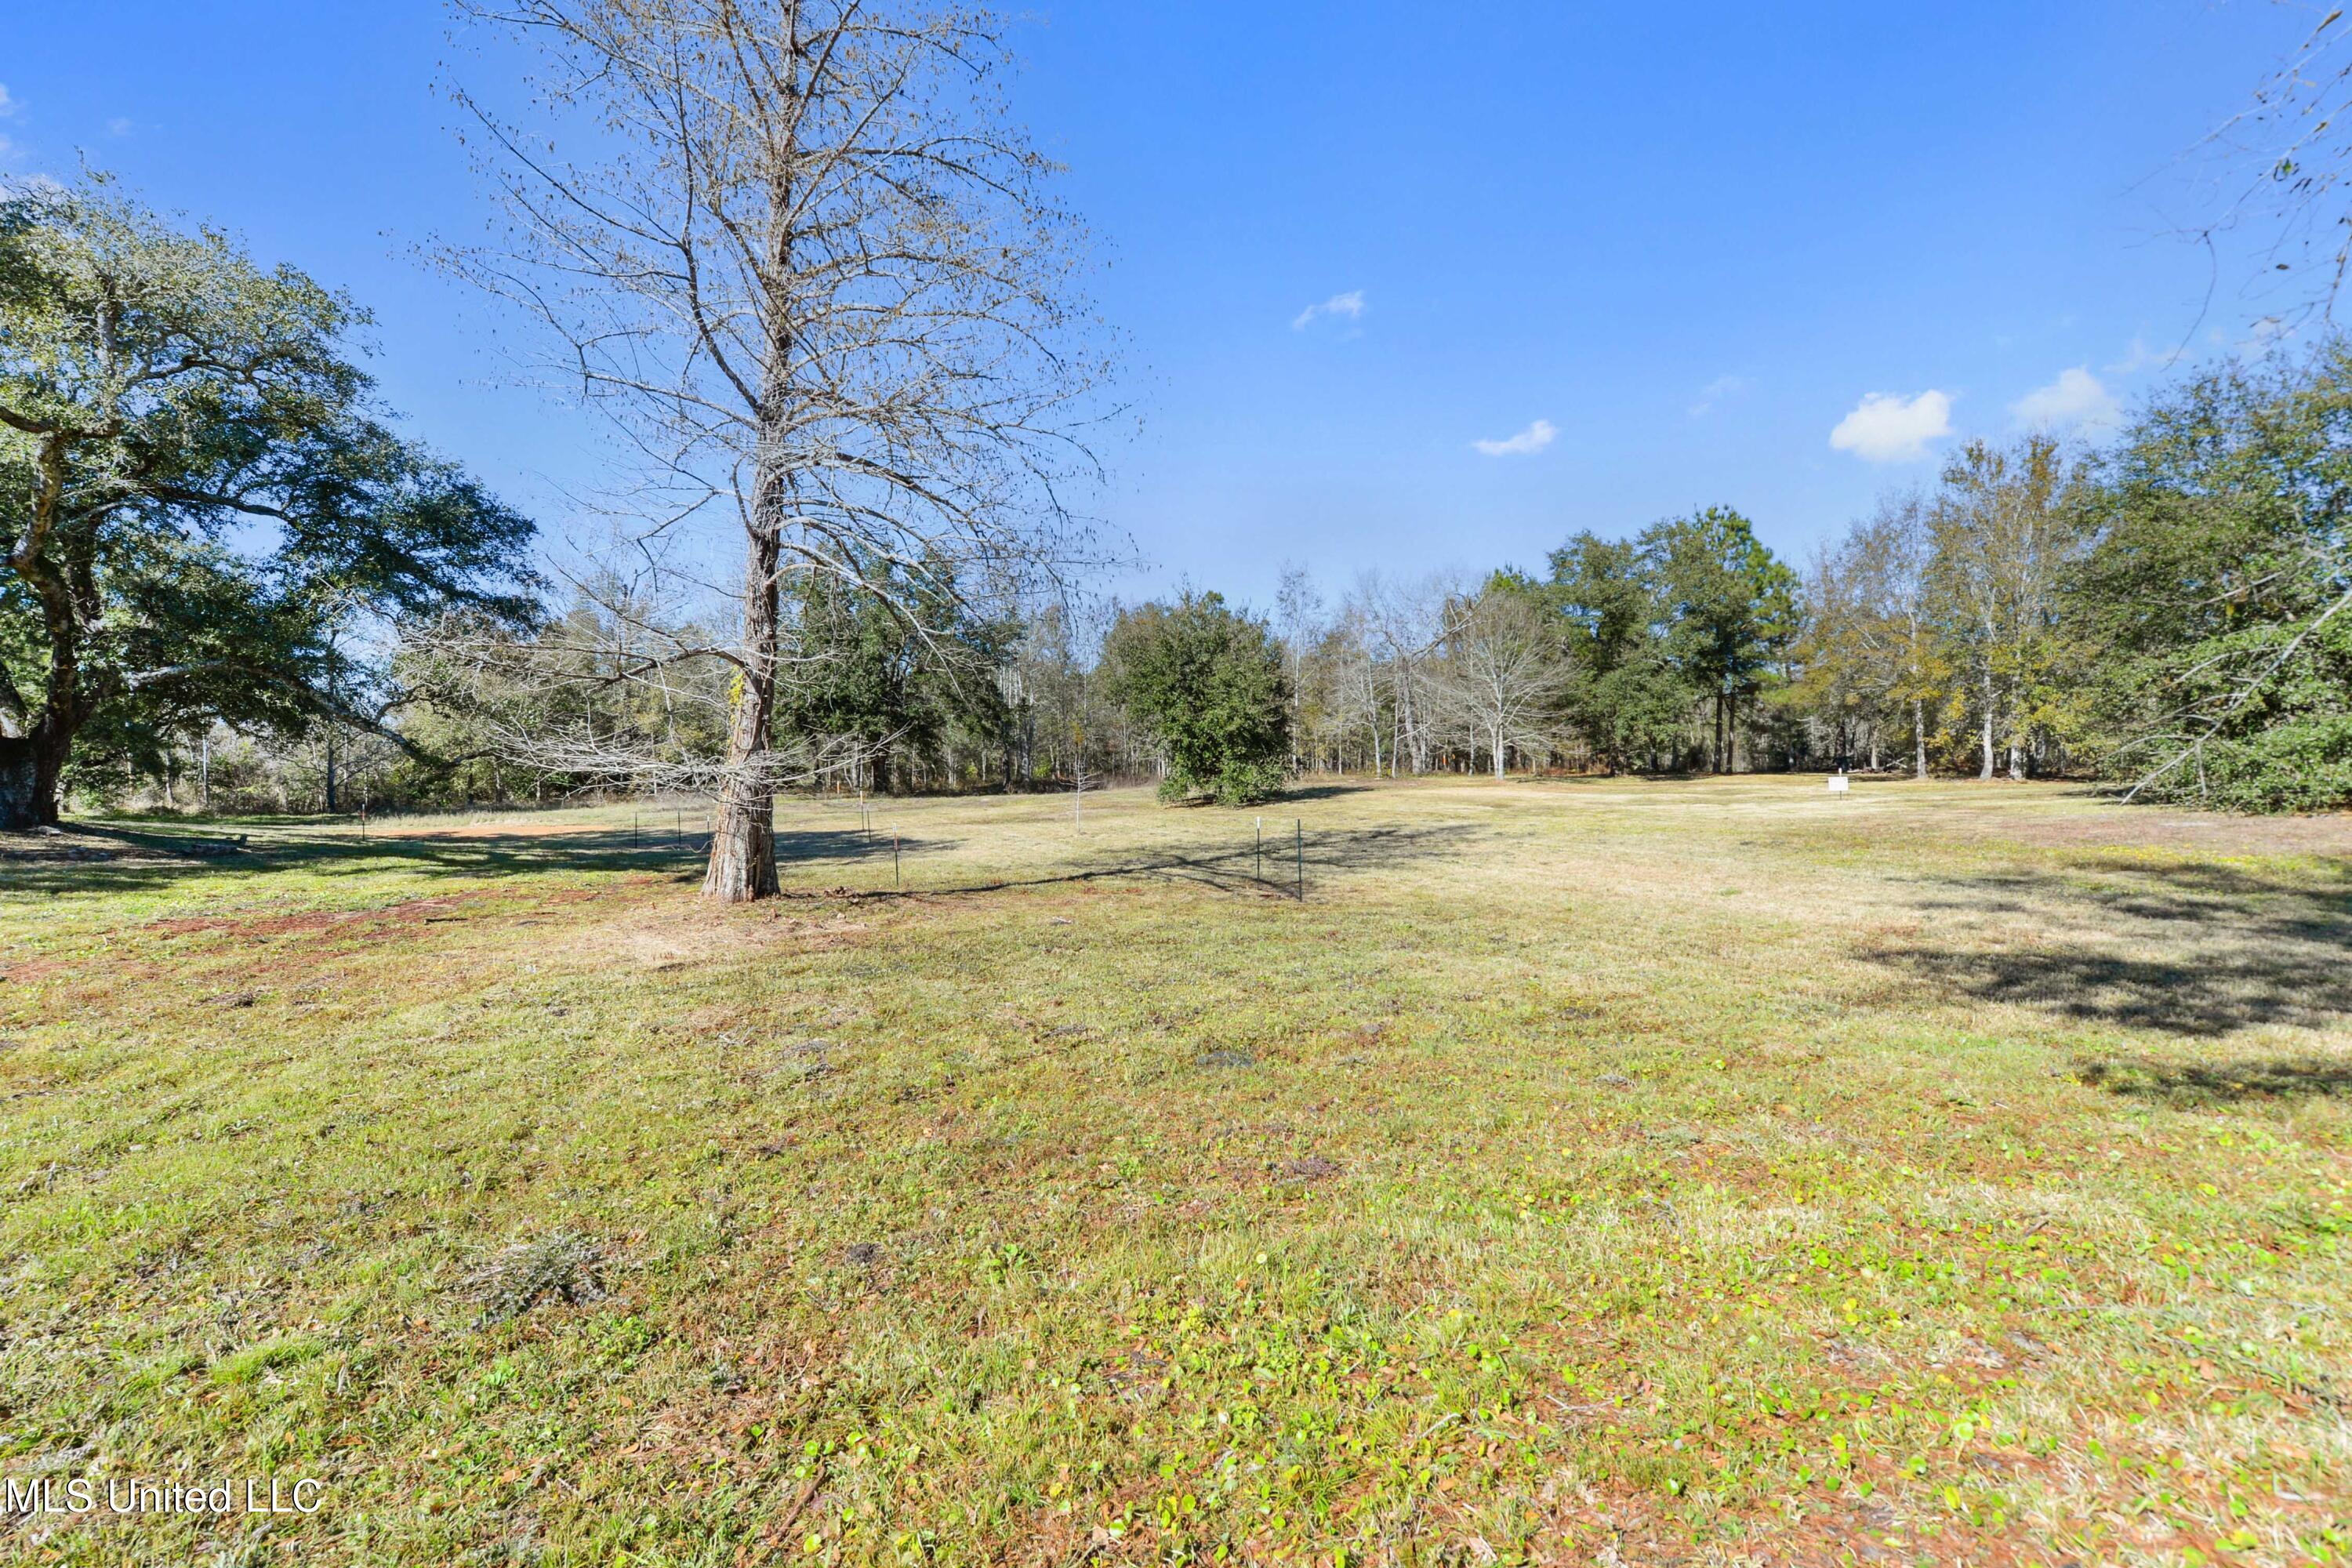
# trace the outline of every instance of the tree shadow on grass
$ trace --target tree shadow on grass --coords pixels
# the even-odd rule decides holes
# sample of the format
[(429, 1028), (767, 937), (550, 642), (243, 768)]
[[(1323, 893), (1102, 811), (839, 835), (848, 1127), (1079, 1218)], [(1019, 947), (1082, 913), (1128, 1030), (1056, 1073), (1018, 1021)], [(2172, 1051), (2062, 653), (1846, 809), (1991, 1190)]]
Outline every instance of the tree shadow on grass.
[(2077, 1065), (2074, 1075), (2084, 1083), (2120, 1095), (2188, 1107), (2271, 1100), (2352, 1097), (2352, 1062), (2308, 1057), (2235, 1062), (2175, 1063), (2141, 1058), (2095, 1059)]
[[(278, 828), (230, 823), (197, 831), (76, 824), (67, 843), (0, 847), (0, 893), (97, 894), (142, 891), (207, 875), (302, 871), (327, 875), (389, 870), (477, 880), (569, 870), (660, 873), (682, 882), (699, 880), (709, 841), (704, 834), (604, 826), (539, 833), (474, 827), (397, 835)], [(1307, 894), (1311, 900), (1318, 879), (1452, 853), (1477, 835), (1473, 827), (1437, 826), (1322, 830), (1307, 835), (1302, 847), (1287, 836), (1269, 837), (1261, 854), (1254, 841), (1238, 837), (1231, 847), (1185, 846), (1076, 858), (1058, 856), (1032, 874), (982, 875), (962, 881), (938, 870), (934, 858), (964, 847), (962, 839), (901, 836), (896, 847), (903, 885), (875, 889), (787, 888), (786, 896), (878, 898), (976, 894), (1028, 887), (1132, 879), (1185, 881), (1229, 893), (1297, 894), (1302, 861)], [(781, 868), (862, 867), (859, 879), (887, 879), (894, 850), (890, 836), (859, 828), (779, 828), (776, 846)], [(86, 854), (96, 839), (105, 858)]]
[(853, 897), (869, 899), (969, 896), (1021, 889), (1129, 879), (1183, 882), (1226, 893), (1297, 897), (1303, 883), (1307, 899), (1313, 900), (1320, 879), (1444, 857), (1480, 836), (1477, 828), (1465, 825), (1318, 830), (1304, 838), (1269, 837), (1261, 851), (1253, 839), (1228, 848), (1190, 847), (1094, 857), (1028, 876), (1011, 874), (928, 885), (910, 857), (907, 887), (875, 890), (786, 889), (787, 898)]
[(1946, 880), (1916, 907), (1931, 919), (1925, 938), (1875, 947), (1869, 955), (1979, 1001), (2036, 1006), (2072, 1018), (2196, 1037), (2212, 1037), (2258, 1025), (2327, 1027), (2352, 1016), (2352, 863), (2326, 862), (2295, 880), (2221, 864), (2110, 858), (2080, 863), (2065, 873), (2013, 872)]
[[(151, 889), (203, 876), (302, 870), (320, 874), (398, 870), (430, 876), (482, 879), (566, 870), (670, 873), (684, 881), (700, 877), (709, 840), (702, 831), (677, 832), (668, 826), (566, 828), (547, 833), (462, 827), (391, 834), (262, 822), (229, 822), (192, 829), (78, 823), (59, 840), (31, 837), (0, 845), (0, 892), (72, 894), (129, 892)], [(779, 861), (863, 860), (891, 855), (890, 839), (845, 829), (783, 829), (777, 834)], [(956, 840), (901, 838), (903, 854), (937, 853), (958, 847)]]

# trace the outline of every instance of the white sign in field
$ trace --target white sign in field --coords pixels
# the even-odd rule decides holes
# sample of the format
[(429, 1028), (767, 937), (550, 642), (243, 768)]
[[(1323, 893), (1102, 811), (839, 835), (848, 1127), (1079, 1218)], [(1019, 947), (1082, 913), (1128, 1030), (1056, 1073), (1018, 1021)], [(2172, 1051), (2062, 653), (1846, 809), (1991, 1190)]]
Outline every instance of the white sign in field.
[(1850, 781), (1847, 774), (1842, 773), (1829, 776), (1828, 788), (1831, 793), (1849, 793)]

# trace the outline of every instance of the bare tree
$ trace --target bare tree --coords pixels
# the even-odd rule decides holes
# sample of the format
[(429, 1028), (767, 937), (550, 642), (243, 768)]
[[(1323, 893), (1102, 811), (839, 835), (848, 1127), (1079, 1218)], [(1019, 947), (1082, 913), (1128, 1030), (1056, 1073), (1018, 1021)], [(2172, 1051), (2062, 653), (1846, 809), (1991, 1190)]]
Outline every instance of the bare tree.
[(1381, 777), (1386, 753), (1381, 736), (1384, 681), (1381, 664), (1373, 651), (1365, 611), (1359, 599), (1350, 597), (1316, 647), (1313, 668), (1331, 698), (1325, 717), (1341, 773), (1346, 771), (1349, 740), (1359, 731), (1365, 737), (1373, 778)]
[[(732, 664), (726, 747), (712, 767), (719, 808), (704, 894), (731, 902), (775, 892), (772, 793), (799, 766), (775, 744), (778, 685), (794, 657), (783, 600), (795, 577), (826, 574), (880, 596), (918, 625), (922, 612), (904, 584), (1007, 591), (1080, 560), (1087, 531), (1065, 500), (1070, 479), (1091, 471), (1087, 402), (1105, 376), (1076, 289), (1084, 236), (1047, 191), (1052, 169), (1007, 122), (999, 88), (1007, 62), (1002, 25), (990, 15), (907, 0), (457, 0), (464, 14), (537, 48), (530, 100), (512, 110), (462, 85), (454, 93), (510, 222), (492, 245), (444, 252), (450, 267), (527, 311), (554, 347), (551, 368), (617, 427), (640, 538), (676, 546), (645, 556), (740, 598), (740, 633), (722, 646), (679, 651)], [(740, 569), (726, 571), (705, 526), (733, 541)]]
[(1300, 767), (1299, 749), (1307, 735), (1307, 683), (1306, 679), (1307, 653), (1322, 634), (1322, 597), (1307, 570), (1300, 564), (1285, 563), (1276, 592), (1275, 630), (1282, 647), (1286, 675), (1291, 693), (1290, 733), (1292, 749), (1291, 766), (1295, 772)]
[(1570, 679), (1557, 629), (1524, 594), (1492, 585), (1447, 616), (1448, 629), (1438, 683), (1465, 726), (1475, 749), (1488, 752), (1495, 779), (1506, 777), (1507, 752), (1515, 747), (1524, 754), (1548, 750), (1559, 733), (1560, 704)]
[[(738, 702), (734, 637), (696, 618), (694, 597), (673, 574), (646, 566), (624, 573), (610, 566), (566, 578), (572, 605), (530, 635), (520, 637), (476, 616), (452, 616), (412, 628), (405, 663), (421, 696), (471, 721), (492, 758), (568, 779), (658, 793), (715, 795), (724, 790), (730, 771), (725, 746)], [(836, 738), (788, 737), (770, 752), (770, 772), (808, 779), (856, 763), (864, 752)]]
[(1351, 603), (1359, 617), (1367, 646), (1390, 689), (1387, 719), (1391, 728), (1388, 766), (1392, 778), (1407, 764), (1417, 774), (1430, 766), (1434, 719), (1431, 661), (1448, 633), (1448, 608), (1460, 599), (1452, 583), (1437, 574), (1402, 584), (1369, 571), (1360, 576)]

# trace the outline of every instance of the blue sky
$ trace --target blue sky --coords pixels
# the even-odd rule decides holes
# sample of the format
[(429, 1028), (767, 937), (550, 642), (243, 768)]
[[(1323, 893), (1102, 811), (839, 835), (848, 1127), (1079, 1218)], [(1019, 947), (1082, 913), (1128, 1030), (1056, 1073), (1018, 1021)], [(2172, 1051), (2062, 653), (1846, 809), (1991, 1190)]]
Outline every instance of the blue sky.
[[(1775, 548), (1799, 558), (1888, 486), (1931, 477), (1934, 454), (1964, 436), (2098, 420), (2158, 383), (2169, 350), (2218, 353), (2261, 314), (2231, 258), (2221, 268), (2173, 231), (2212, 208), (2187, 151), (2246, 96), (2318, 13), (2263, 0), (2087, 0), (2056, 5), (1257, 4), (1046, 0), (1022, 27), (1017, 108), (1042, 145), (1070, 166), (1067, 193), (1106, 243), (1098, 302), (1121, 331), (1142, 433), (1108, 451), (1115, 479), (1100, 507), (1150, 564), (1111, 584), (1131, 597), (1186, 579), (1264, 603), (1286, 559), (1338, 589), (1358, 572), (1528, 565), (1578, 528), (1616, 534), (1706, 503), (1738, 506)], [(503, 384), (496, 342), (517, 323), (412, 259), (416, 241), (478, 232), (485, 211), (433, 84), (449, 41), (436, 5), (82, 2), (18, 8), (0, 43), (0, 169), (64, 174), (81, 157), (121, 173), (149, 200), (239, 230), (262, 259), (293, 261), (375, 309), (382, 383), (412, 427), (562, 530), (562, 486), (593, 472), (596, 432), (572, 411)]]

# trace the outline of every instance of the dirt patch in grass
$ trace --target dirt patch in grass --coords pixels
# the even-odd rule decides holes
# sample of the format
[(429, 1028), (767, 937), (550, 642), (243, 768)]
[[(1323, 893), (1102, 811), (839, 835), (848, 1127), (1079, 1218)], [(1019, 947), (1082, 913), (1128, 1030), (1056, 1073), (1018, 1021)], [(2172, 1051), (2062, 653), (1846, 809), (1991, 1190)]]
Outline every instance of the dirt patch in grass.
[(867, 938), (875, 929), (869, 922), (845, 919), (803, 918), (671, 902), (639, 907), (610, 923), (579, 933), (572, 955), (611, 954), (642, 969), (665, 970), (723, 959), (739, 960), (748, 951), (784, 950), (796, 952), (826, 952)]
[(373, 936), (396, 937), (404, 928), (457, 921), (471, 918), (470, 911), (495, 907), (521, 920), (600, 899), (604, 891), (597, 889), (534, 889), (530, 892), (527, 908), (516, 911), (514, 889), (489, 887), (404, 900), (370, 908), (302, 911), (278, 915), (180, 917), (151, 921), (142, 930), (164, 938), (217, 932), (245, 938), (331, 931), (353, 931)]

